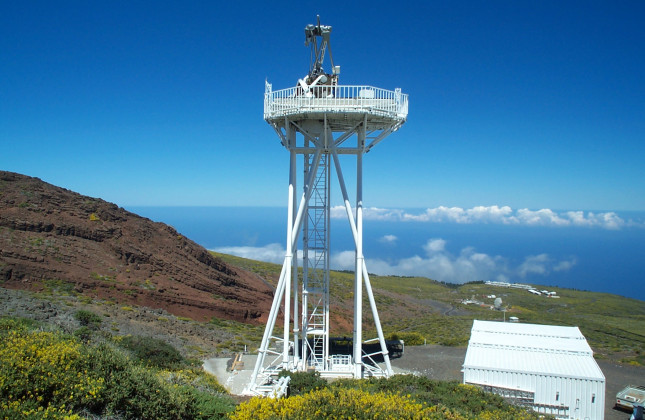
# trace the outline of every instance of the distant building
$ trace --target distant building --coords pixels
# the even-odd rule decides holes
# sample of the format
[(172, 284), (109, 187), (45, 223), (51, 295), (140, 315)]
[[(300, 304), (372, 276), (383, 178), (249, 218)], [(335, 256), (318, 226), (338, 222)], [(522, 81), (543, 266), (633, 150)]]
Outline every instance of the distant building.
[(585, 338), (577, 327), (569, 327), (514, 323), (508, 323), (474, 320), (471, 335), (463, 367), (464, 383), (478, 386), (487, 391), (496, 393), (516, 404), (527, 406), (540, 413), (552, 415), (559, 419), (579, 419), (604, 420), (605, 386), (605, 377), (593, 357), (593, 353)]
[(518, 288), (521, 289), (530, 289), (534, 288), (533, 286), (524, 284), (517, 283), (513, 283), (494, 281), (485, 281), (485, 284), (488, 285), (500, 287)]

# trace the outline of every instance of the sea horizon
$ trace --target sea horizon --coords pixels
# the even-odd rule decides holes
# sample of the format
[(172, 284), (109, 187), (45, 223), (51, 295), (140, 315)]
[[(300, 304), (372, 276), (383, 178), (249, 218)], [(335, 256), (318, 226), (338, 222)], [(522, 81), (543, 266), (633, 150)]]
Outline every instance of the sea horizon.
[[(468, 209), (453, 207), (394, 209), (366, 208), (364, 220), (364, 254), (369, 272), (380, 275), (418, 276), (449, 283), (464, 283), (472, 281), (503, 281), (615, 294), (645, 301), (645, 211), (577, 211), (531, 210), (481, 206)], [(213, 206), (131, 206), (126, 209), (144, 217), (173, 226), (178, 232), (210, 250), (268, 262), (281, 263), (285, 253), (287, 216), (285, 207)], [(352, 269), (354, 246), (344, 208), (334, 205), (330, 228), (332, 269), (343, 270)]]

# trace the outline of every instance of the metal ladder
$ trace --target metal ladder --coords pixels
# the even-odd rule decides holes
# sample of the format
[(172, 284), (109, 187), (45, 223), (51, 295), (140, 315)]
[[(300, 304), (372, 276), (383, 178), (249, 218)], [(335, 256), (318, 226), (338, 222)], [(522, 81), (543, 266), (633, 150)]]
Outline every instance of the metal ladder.
[[(330, 160), (328, 154), (321, 154), (307, 209), (307, 220), (304, 226), (303, 245), (304, 260), (303, 275), (303, 331), (304, 335), (302, 343), (307, 365), (321, 369), (326, 369), (326, 361), (328, 357), (329, 315), (329, 240), (328, 229), (329, 187), (329, 174)], [(311, 160), (315, 156), (310, 154), (308, 168), (313, 167)]]

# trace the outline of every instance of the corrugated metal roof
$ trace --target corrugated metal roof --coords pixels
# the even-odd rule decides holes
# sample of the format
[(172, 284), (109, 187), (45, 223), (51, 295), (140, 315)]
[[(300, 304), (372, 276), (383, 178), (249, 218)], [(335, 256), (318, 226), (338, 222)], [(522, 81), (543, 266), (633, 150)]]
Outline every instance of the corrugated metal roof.
[(483, 331), (500, 332), (514, 334), (542, 336), (552, 336), (556, 337), (585, 339), (578, 327), (572, 327), (549, 325), (532, 324), (524, 323), (510, 323), (494, 321), (490, 321), (474, 320), (472, 329), (478, 331)]
[(531, 373), (555, 376), (561, 376), (592, 379), (604, 379), (602, 372), (593, 358), (593, 353), (586, 340), (577, 327), (567, 327), (531, 324), (506, 323), (474, 320), (473, 327), (463, 368), (470, 368)]

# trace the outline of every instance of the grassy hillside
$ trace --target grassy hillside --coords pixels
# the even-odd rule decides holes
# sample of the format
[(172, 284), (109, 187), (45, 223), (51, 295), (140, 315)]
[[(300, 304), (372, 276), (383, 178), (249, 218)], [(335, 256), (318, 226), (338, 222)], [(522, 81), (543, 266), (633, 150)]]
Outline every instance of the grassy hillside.
[[(498, 287), (477, 283), (470, 283), (462, 285), (445, 284), (425, 278), (370, 275), (370, 278), (385, 334), (418, 333), (429, 343), (462, 346), (467, 344), (473, 319), (502, 320), (505, 313), (489, 309), (495, 300), (486, 296), (494, 295), (503, 299), (502, 307), (507, 308), (506, 317), (517, 316), (521, 322), (556, 325), (578, 326), (599, 358), (609, 358), (628, 364), (645, 365), (645, 301), (632, 299), (610, 294), (549, 287), (548, 291), (555, 291), (560, 297), (556, 299), (532, 294), (525, 290)], [(353, 274), (345, 272), (331, 272), (332, 291), (332, 335), (350, 333), (353, 295)], [(275, 285), (282, 266), (221, 254), (216, 255), (230, 264), (244, 268), (259, 275)], [(467, 305), (460, 303), (467, 299), (478, 300), (487, 306)], [(364, 311), (365, 325), (369, 334), (370, 322), (369, 311)], [(540, 291), (546, 287), (536, 286)]]

